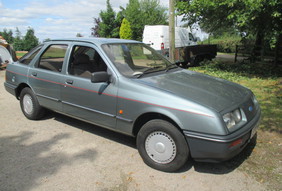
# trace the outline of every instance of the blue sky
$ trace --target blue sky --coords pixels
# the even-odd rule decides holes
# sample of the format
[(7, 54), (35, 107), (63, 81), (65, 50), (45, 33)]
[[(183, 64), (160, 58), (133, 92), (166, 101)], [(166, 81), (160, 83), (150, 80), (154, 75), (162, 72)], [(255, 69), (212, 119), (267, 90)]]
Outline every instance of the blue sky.
[[(80, 33), (86, 37), (90, 36), (91, 32), (90, 28), (93, 26), (93, 17), (98, 17), (101, 10), (106, 10), (106, 0), (49, 0), (0, 0), (0, 32), (5, 28), (14, 30), (18, 27), (24, 36), (28, 27), (32, 27), (35, 31), (36, 36), (42, 41), (47, 38), (75, 37), (77, 33)], [(120, 6), (126, 6), (128, 0), (121, 0), (118, 2), (112, 0), (111, 4), (116, 11), (118, 11)]]
[[(91, 33), (91, 27), (93, 27), (93, 17), (98, 17), (101, 10), (106, 10), (106, 0), (0, 0), (0, 31), (3, 31), (4, 28), (14, 30), (18, 27), (23, 36), (29, 26), (35, 30), (35, 34), (41, 42), (45, 39), (50, 38), (75, 37), (77, 33), (81, 33), (84, 37), (89, 37)], [(111, 0), (110, 2), (114, 10), (118, 12), (120, 6), (125, 7), (129, 0), (118, 0), (120, 1)], [(168, 7), (168, 0), (160, 0), (161, 5)]]

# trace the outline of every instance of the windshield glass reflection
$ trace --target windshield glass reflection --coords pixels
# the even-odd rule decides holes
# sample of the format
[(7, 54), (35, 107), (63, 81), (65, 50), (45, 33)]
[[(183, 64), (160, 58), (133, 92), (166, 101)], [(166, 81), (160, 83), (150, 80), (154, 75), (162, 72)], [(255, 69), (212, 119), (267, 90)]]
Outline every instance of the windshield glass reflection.
[(114, 64), (119, 71), (121, 73), (125, 76), (130, 77), (139, 77), (145, 74), (150, 73), (166, 70), (168, 66), (171, 66), (171, 63), (151, 48), (143, 44), (139, 43), (129, 43), (127, 44), (106, 44), (102, 46), (107, 55)]

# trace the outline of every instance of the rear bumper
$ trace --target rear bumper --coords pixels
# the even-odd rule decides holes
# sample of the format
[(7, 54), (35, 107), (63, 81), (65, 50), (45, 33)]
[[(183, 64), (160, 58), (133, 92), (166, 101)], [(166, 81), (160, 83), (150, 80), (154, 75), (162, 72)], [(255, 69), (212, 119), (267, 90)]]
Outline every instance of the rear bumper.
[(6, 82), (4, 82), (4, 86), (6, 90), (6, 91), (15, 96), (16, 96), (16, 90), (17, 86), (10, 84)]
[[(244, 131), (236, 132), (229, 135), (223, 136), (214, 136), (201, 134), (192, 132), (184, 131), (184, 133), (190, 149), (190, 153), (192, 158), (197, 161), (214, 162), (219, 162), (228, 160), (232, 158), (241, 152), (248, 144), (252, 138), (255, 132), (259, 125), (260, 121), (261, 114), (260, 110), (259, 110), (253, 120), (243, 127)], [(253, 135), (252, 133), (253, 130)]]

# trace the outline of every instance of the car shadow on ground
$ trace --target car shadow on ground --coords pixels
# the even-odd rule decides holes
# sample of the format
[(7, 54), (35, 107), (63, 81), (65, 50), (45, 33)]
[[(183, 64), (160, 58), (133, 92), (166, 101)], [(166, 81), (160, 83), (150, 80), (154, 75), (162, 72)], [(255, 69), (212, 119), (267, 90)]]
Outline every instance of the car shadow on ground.
[(62, 167), (67, 166), (71, 167), (75, 163), (88, 160), (93, 161), (96, 159), (97, 153), (94, 149), (86, 149), (74, 154), (70, 154), (54, 150), (54, 146), (59, 142), (69, 138), (71, 136), (67, 133), (65, 133), (44, 139), (40, 140), (34, 140), (35, 133), (30, 131), (24, 131), (19, 134), (11, 136), (0, 136), (0, 167), (1, 171), (0, 176), (0, 190), (31, 190), (41, 183), (47, 182), (50, 177), (58, 172)]
[(46, 116), (47, 120), (48, 118), (52, 118), (57, 121), (64, 123), (68, 125), (82, 130), (99, 136), (103, 137), (107, 139), (112, 140), (119, 143), (136, 149), (136, 143), (135, 145), (136, 140), (134, 137), (128, 136), (105, 128), (88, 123), (83, 121), (66, 116), (58, 113), (50, 112)]
[[(230, 160), (223, 162), (217, 163), (197, 162), (192, 159), (189, 159), (185, 166), (175, 173), (182, 173), (187, 171), (194, 167), (194, 170), (200, 173), (219, 174), (226, 174), (231, 172), (238, 168), (246, 159), (248, 159), (256, 145), (256, 134), (251, 141), (242, 152)], [(57, 121), (64, 123), (68, 125), (94, 134), (116, 142), (130, 147), (136, 149), (137, 149), (136, 144), (136, 138), (129, 136), (110, 130), (85, 122), (63, 115), (58, 113), (50, 112), (47, 118), (52, 118)]]

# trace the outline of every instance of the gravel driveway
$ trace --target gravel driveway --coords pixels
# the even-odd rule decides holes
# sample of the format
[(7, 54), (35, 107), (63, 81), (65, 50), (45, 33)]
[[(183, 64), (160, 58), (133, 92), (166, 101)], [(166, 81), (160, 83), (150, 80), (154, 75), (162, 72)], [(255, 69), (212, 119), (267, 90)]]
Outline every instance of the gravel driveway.
[(236, 169), (244, 160), (237, 162), (227, 162), (218, 164), (204, 163), (198, 163), (190, 160), (184, 169), (176, 173), (166, 173), (154, 170), (144, 164), (136, 148), (134, 138), (129, 137), (55, 113), (50, 112), (43, 120), (33, 121), (26, 119), (20, 110), (19, 101), (5, 91), (3, 83), (4, 83), (5, 71), (0, 71), (0, 103), (1, 113), (0, 118), (1, 122), (0, 135), (0, 190), (19, 190), (23, 191), (30, 190), (130, 190), (163, 190), (197, 190), (201, 191), (210, 190), (222, 191), (233, 190), (266, 190), (265, 185), (259, 183), (252, 176)]

